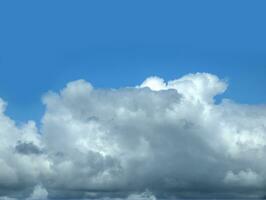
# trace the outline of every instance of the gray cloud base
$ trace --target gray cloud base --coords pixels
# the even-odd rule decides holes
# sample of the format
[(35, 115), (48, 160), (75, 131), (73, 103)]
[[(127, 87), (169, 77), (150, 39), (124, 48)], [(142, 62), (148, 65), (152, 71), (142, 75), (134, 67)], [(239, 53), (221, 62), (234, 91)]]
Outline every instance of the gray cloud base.
[(64, 89), (57, 93), (49, 92), (43, 98), (46, 109), (40, 130), (36, 128), (35, 123), (31, 121), (19, 126), (5, 114), (6, 103), (0, 99), (0, 193), (1, 199), (19, 198), (36, 199), (59, 198), (110, 198), (145, 199), (186, 197), (244, 197), (248, 198), (263, 196), (266, 183), (266, 170), (265, 166), (266, 146), (266, 107), (261, 105), (241, 105), (225, 99), (217, 105), (214, 100), (215, 96), (224, 92), (228, 84), (214, 75), (206, 73), (196, 73), (187, 75), (178, 79), (167, 82), (157, 77), (151, 77), (147, 79), (140, 85), (133, 88), (109, 89), (94, 89), (91, 84), (83, 80), (79, 80), (68, 83)]

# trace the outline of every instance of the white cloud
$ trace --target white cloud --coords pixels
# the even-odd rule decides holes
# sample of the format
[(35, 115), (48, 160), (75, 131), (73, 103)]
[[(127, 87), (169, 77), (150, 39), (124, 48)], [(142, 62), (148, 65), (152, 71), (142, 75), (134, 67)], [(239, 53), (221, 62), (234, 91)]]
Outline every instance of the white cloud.
[(31, 195), (29, 195), (31, 196), (26, 199), (28, 200), (46, 200), (48, 198), (48, 194), (47, 190), (40, 185), (36, 185), (34, 188), (34, 189)]
[(147, 87), (155, 91), (174, 89), (180, 94), (187, 100), (191, 102), (198, 103), (196, 102), (205, 103), (213, 103), (213, 97), (224, 92), (225, 91), (227, 87), (227, 83), (224, 81), (219, 80), (218, 77), (215, 76), (211, 74), (205, 73), (197, 73), (195, 74), (190, 74), (183, 77), (182, 78), (166, 82), (162, 79), (158, 77), (151, 77), (146, 79), (140, 86), (141, 88), (146, 87)]
[(156, 198), (151, 192), (147, 190), (147, 191), (144, 192), (139, 194), (131, 194), (125, 199), (130, 200), (156, 200)]
[(228, 184), (235, 185), (235, 186), (238, 185), (249, 187), (260, 187), (262, 179), (261, 178), (257, 173), (252, 171), (253, 170), (248, 169), (246, 170), (242, 170), (236, 174), (231, 171), (227, 172), (226, 176), (225, 177), (224, 182)]
[[(48, 92), (43, 99), (46, 109), (40, 130), (37, 129), (34, 122), (30, 121), (21, 126), (17, 126), (15, 122), (4, 114), (6, 103), (0, 99), (0, 188), (16, 188), (17, 195), (29, 197), (28, 188), (41, 185), (48, 190), (37, 186), (30, 198), (47, 198), (48, 192), (51, 197), (59, 197), (88, 198), (92, 193), (94, 198), (102, 198), (106, 195), (112, 198), (119, 198), (120, 192), (129, 194), (134, 191), (142, 191), (147, 188), (157, 193), (159, 197), (168, 194), (172, 196), (191, 194), (196, 191), (207, 195), (212, 191), (226, 194), (232, 185), (239, 194), (254, 188), (259, 191), (265, 186), (266, 180), (265, 160), (266, 130), (266, 107), (258, 105), (241, 105), (225, 99), (219, 104), (214, 103), (214, 97), (227, 89), (227, 83), (214, 75), (206, 73), (196, 73), (187, 75), (178, 79), (167, 82), (157, 77), (151, 77), (135, 88), (107, 89), (95, 89), (88, 82), (81, 80), (71, 82), (59, 92)], [(7, 197), (9, 194), (7, 190), (3, 190), (0, 195)], [(147, 197), (147, 193), (141, 194), (137, 198), (142, 199)], [(153, 194), (147, 199), (156, 199)], [(137, 197), (129, 195), (128, 199)]]
[(151, 77), (150, 77), (145, 80), (140, 86), (137, 86), (140, 88), (147, 87), (151, 89), (151, 90), (158, 91), (167, 89), (167, 86), (163, 79), (155, 76)]

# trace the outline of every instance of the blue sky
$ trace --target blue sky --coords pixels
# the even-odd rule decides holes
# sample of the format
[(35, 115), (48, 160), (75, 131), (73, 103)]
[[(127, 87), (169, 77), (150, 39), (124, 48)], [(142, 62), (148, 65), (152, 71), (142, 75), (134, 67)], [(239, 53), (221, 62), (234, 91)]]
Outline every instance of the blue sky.
[(49, 90), (60, 90), (67, 82), (82, 78), (90, 82), (96, 87), (104, 88), (130, 86), (140, 84), (147, 76), (156, 75), (167, 80), (177, 78), (187, 73), (202, 72), (214, 73), (220, 77), (228, 79), (230, 85), (228, 90), (223, 97), (229, 98), (241, 103), (256, 104), (266, 104), (266, 54), (265, 1), (68, 1), (1, 1), (0, 6), (0, 96), (9, 103), (7, 114), (20, 122), (30, 119), (39, 120), (43, 112), (41, 96)]

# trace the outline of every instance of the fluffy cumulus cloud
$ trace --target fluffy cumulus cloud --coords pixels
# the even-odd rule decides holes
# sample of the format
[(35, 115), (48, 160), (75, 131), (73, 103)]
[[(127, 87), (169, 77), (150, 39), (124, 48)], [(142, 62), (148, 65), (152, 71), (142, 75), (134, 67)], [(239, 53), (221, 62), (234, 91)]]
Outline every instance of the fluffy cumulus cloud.
[(118, 89), (96, 89), (89, 83), (84, 80), (79, 80), (68, 83), (60, 92), (49, 92), (43, 96), (43, 102), (46, 108), (39, 130), (33, 121), (18, 125), (4, 113), (7, 105), (2, 99), (0, 104), (0, 199), (76, 199), (117, 199), (140, 200), (171, 199), (197, 197), (260, 197), (264, 195), (266, 183), (266, 107), (262, 105), (244, 105), (225, 99), (219, 103), (215, 103), (215, 96), (225, 92), (228, 83), (214, 75), (206, 73), (196, 73), (187, 75), (175, 80), (167, 82), (158, 77), (147, 78), (143, 83), (137, 86)]

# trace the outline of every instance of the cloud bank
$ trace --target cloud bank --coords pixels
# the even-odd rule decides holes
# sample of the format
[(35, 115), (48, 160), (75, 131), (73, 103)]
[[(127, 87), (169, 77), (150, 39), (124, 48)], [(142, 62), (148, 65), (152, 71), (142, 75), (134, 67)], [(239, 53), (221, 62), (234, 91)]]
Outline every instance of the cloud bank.
[(224, 198), (231, 197), (260, 197), (264, 195), (266, 183), (266, 107), (262, 105), (242, 105), (224, 98), (220, 103), (215, 103), (215, 96), (223, 93), (227, 88), (227, 83), (214, 75), (206, 73), (198, 73), (187, 75), (175, 80), (166, 82), (158, 77), (147, 78), (143, 83), (135, 87), (115, 89), (96, 89), (89, 83), (84, 80), (79, 80), (68, 83), (60, 92), (49, 92), (43, 96), (43, 102), (46, 108), (41, 123), (41, 128), (37, 128), (33, 120), (19, 126), (5, 114), (7, 103), (0, 98), (0, 199), (51, 199), (56, 198), (67, 199), (142, 199), (169, 199), (199, 197), (219, 197)]

